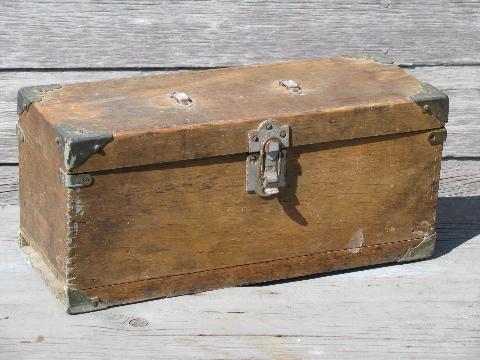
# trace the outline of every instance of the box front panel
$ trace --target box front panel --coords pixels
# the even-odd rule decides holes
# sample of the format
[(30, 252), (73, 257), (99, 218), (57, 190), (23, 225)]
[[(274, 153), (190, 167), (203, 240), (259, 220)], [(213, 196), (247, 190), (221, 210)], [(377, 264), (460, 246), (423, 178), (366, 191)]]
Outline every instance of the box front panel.
[(287, 186), (277, 197), (263, 198), (245, 192), (245, 154), (94, 173), (94, 185), (75, 191), (73, 200), (83, 211), (74, 214), (73, 221), (77, 223), (73, 246), (77, 272), (72, 284), (80, 288), (90, 288), (255, 263), (346, 249), (353, 254), (359, 254), (369, 246), (424, 237), (434, 232), (435, 210), (442, 145), (433, 145), (428, 141), (428, 131), (289, 148), (287, 170)]

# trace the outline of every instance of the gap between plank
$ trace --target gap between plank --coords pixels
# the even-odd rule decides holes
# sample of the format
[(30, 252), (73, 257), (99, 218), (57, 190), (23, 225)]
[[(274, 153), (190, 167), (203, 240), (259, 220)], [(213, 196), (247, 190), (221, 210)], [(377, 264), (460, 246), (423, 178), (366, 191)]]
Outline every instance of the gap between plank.
[[(444, 156), (446, 157), (442, 157), (442, 161), (448, 161), (452, 160), (457, 161), (480, 161), (480, 156)], [(1, 164), (0, 162), (0, 167), (3, 166), (7, 167), (10, 166), (19, 166), (19, 162), (2, 162)]]
[(54, 67), (38, 68), (0, 68), (0, 73), (5, 72), (5, 73), (12, 72), (112, 72), (119, 71), (117, 72), (128, 71), (167, 71), (202, 70), (206, 70), (224, 68), (229, 66), (207, 66), (203, 67), (199, 66), (185, 66), (163, 67), (138, 67), (132, 66), (134, 67), (78, 67), (58, 68)]
[[(137, 66), (115, 67), (68, 67), (64, 68), (52, 67), (39, 68), (35, 67), (18, 67), (0, 68), (0, 73), (5, 72), (70, 72), (104, 72), (109, 71), (113, 72), (132, 71), (169, 71), (202, 70), (206, 70), (240, 66), (244, 66), (246, 65), (230, 64), (219, 66)], [(431, 67), (471, 67), (480, 66), (480, 61), (469, 61), (465, 62), (460, 62), (444, 63), (440, 62), (420, 63), (393, 62), (394, 64), (402, 68)], [(264, 63), (259, 63), (254, 65), (262, 64)]]
[[(217, 268), (194, 271), (178, 274), (165, 275), (147, 279), (142, 279), (104, 285), (78, 289), (78, 291), (108, 288), (118, 286), (124, 286), (128, 284), (139, 283), (147, 283), (152, 281), (156, 281), (160, 279), (182, 277), (194, 274), (213, 272), (217, 271), (254, 265), (265, 264), (284, 260), (288, 260), (311, 257), (319, 255), (332, 254), (350, 251), (353, 248), (344, 248), (346, 249), (331, 250), (317, 253), (313, 253), (283, 258), (279, 258), (261, 261), (245, 264), (228, 266)], [(415, 238), (394, 241), (383, 243), (374, 244), (366, 246), (361, 246), (360, 249), (362, 250), (386, 246), (387, 245), (402, 243), (407, 243), (422, 239), (422, 237), (413, 237)], [(331, 273), (338, 271), (350, 270), (348, 269), (339, 269), (341, 270), (327, 271), (316, 275)], [(264, 282), (257, 282), (260, 283), (266, 283), (284, 280), (288, 280), (288, 278), (283, 278)], [(423, 239), (437, 233), (434, 232), (423, 238)], [(296, 276), (292, 278), (300, 278), (305, 276)], [(372, 266), (379, 265), (381, 264), (372, 264), (367, 266)], [(248, 283), (237, 286), (245, 286), (250, 284)], [(390, 262), (392, 263), (397, 263), (398, 261)], [(413, 247), (419, 246), (418, 244)], [(74, 285), (73, 283), (68, 285)]]

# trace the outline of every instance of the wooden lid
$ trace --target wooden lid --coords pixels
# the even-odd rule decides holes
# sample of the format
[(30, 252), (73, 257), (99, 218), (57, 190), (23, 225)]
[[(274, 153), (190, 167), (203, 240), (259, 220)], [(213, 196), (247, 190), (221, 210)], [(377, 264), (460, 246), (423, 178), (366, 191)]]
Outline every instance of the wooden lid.
[[(65, 169), (74, 173), (127, 167), (248, 152), (247, 131), (255, 129), (266, 118), (291, 126), (291, 146), (301, 145), (429, 129), (443, 127), (448, 109), (448, 98), (432, 87), (428, 87), (403, 70), (393, 65), (380, 63), (373, 60), (353, 58), (331, 59), (309, 60), (247, 67), (176, 73), (88, 83), (65, 85), (44, 93), (40, 101), (31, 103), (28, 112), (35, 111), (56, 131), (57, 142), (61, 144)], [(283, 80), (292, 80), (300, 86), (300, 91), (279, 84)]]

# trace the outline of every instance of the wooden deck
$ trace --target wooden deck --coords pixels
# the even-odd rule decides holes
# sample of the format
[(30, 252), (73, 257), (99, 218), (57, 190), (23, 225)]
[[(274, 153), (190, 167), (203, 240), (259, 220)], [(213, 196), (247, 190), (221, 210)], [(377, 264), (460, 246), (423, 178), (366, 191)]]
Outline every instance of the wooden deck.
[[(0, 9), (0, 359), (301, 359), (480, 359), (480, 121), (480, 3), (469, 1), (402, 2), (386, 0), (302, 2), (168, 1), (158, 6), (145, 1), (93, 2), (87, 1), (54, 3), (49, 1), (31, 0), (27, 1), (1, 1)], [(437, 219), (438, 247), (432, 260), (341, 272), (255, 286), (239, 287), (118, 307), (94, 313), (73, 316), (65, 314), (62, 306), (25, 261), (17, 244), (18, 222), (18, 174), (15, 131), (16, 115), (16, 93), (19, 87), (40, 84), (88, 81), (164, 71), (172, 71), (354, 53), (382, 54), (407, 67), (414, 75), (439, 87), (450, 96), (451, 112), (442, 168)]]

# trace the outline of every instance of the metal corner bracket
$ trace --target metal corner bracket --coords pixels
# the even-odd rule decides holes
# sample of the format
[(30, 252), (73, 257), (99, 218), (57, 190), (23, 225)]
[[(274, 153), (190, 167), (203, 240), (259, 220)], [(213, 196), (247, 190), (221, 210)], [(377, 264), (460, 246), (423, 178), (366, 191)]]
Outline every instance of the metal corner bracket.
[(36, 86), (26, 87), (19, 89), (17, 97), (17, 114), (20, 116), (24, 111), (28, 109), (31, 103), (41, 101), (44, 95), (48, 92), (63, 87), (59, 84), (53, 84), (49, 85), (42, 85)]
[(422, 83), (421, 89), (414, 95), (409, 97), (410, 100), (414, 102), (421, 107), (423, 112), (436, 116), (440, 122), (444, 123), (448, 123), (449, 105), (449, 99), (447, 95), (435, 87), (427, 83)]
[(65, 287), (65, 300), (66, 312), (69, 314), (77, 314), (107, 309), (109, 307), (101, 301), (98, 297), (91, 298), (81, 293), (79, 290), (68, 287)]
[(65, 187), (70, 188), (78, 188), (90, 186), (93, 182), (93, 178), (90, 174), (86, 173), (76, 174), (69, 174), (60, 169), (58, 173), (58, 176), (60, 181)]
[(396, 261), (398, 262), (405, 262), (418, 260), (427, 258), (432, 256), (434, 251), (436, 239), (436, 232), (430, 235), (423, 238), (423, 239), (417, 246), (409, 248), (406, 252), (401, 258)]
[(61, 148), (65, 167), (68, 170), (74, 169), (84, 163), (89, 157), (98, 152), (102, 151), (104, 145), (112, 140), (113, 140), (113, 133), (106, 131), (94, 131), (77, 129), (68, 124), (55, 124), (56, 137), (56, 141)]

